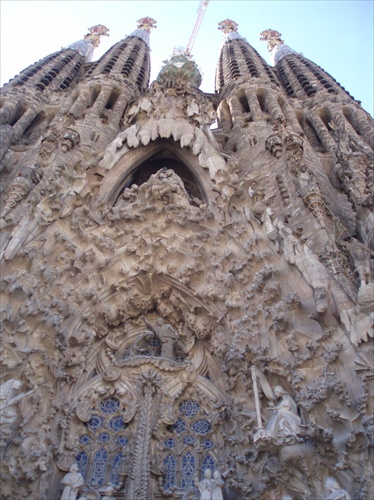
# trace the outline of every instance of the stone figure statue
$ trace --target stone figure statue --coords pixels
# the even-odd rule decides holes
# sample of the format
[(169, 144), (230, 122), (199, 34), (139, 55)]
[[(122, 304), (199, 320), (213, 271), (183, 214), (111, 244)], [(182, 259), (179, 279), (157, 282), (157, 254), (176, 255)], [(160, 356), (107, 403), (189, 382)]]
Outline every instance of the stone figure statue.
[(70, 467), (69, 471), (64, 477), (60, 483), (65, 486), (60, 500), (76, 500), (79, 488), (84, 485), (84, 480), (82, 475), (79, 471), (77, 463), (73, 463)]
[(351, 496), (349, 494), (346, 490), (341, 488), (338, 482), (332, 477), (328, 477), (325, 482), (325, 486), (328, 494), (329, 495), (325, 497), (325, 500), (351, 500)]
[(274, 411), (265, 429), (275, 444), (279, 445), (286, 444), (294, 444), (299, 440), (298, 436), (301, 430), (301, 420), (297, 413), (297, 405), (290, 395), (280, 386), (276, 386), (274, 389), (274, 393), (276, 397), (281, 398), (279, 404), (273, 408)]
[[(144, 332), (142, 336), (146, 336), (150, 339), (154, 333), (161, 342), (161, 357), (170, 359), (174, 359), (174, 345), (179, 337), (179, 333), (169, 324), (162, 319), (158, 318), (155, 326), (145, 321), (149, 329)], [(136, 343), (139, 344), (139, 341)]]
[(27, 393), (16, 395), (17, 391), (21, 386), (21, 382), (16, 379), (11, 379), (3, 383), (0, 387), (0, 432), (3, 437), (11, 433), (11, 428), (17, 417), (17, 413), (15, 408), (15, 404), (20, 400), (32, 392), (31, 390)]
[(165, 204), (174, 204), (176, 203), (188, 205), (189, 203), (189, 198), (184, 186), (183, 182), (177, 174), (171, 169), (163, 168), (149, 178), (148, 181), (141, 185), (138, 191), (142, 201), (146, 202), (159, 200)]
[(156, 325), (153, 329), (159, 338), (162, 344), (161, 351), (161, 356), (171, 359), (174, 359), (174, 343), (179, 337), (178, 332), (170, 325), (166, 323), (161, 319), (158, 319)]
[(195, 477), (195, 481), (200, 492), (200, 500), (213, 500), (213, 498), (212, 494), (215, 486), (214, 479), (212, 479), (212, 472), (208, 467), (204, 472), (204, 478), (203, 480), (199, 482), (198, 479), (197, 474)]
[(213, 483), (212, 500), (223, 500), (223, 498), (222, 489), (225, 483), (224, 482), (219, 471), (219, 470), (216, 469), (213, 474)]
[(360, 287), (365, 286), (372, 283), (373, 272), (371, 268), (371, 261), (372, 253), (367, 246), (352, 238), (352, 242), (345, 241), (340, 244), (346, 248), (349, 252), (354, 263), (360, 282)]

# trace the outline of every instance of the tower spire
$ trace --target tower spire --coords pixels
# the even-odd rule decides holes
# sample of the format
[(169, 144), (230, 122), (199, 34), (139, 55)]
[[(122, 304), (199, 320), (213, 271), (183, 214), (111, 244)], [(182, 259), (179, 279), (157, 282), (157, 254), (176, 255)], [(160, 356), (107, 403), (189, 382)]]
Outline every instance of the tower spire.
[(157, 28), (157, 21), (152, 18), (147, 16), (142, 18), (137, 21), (137, 29), (129, 35), (130, 37), (135, 36), (141, 39), (146, 43), (149, 48), (150, 46), (150, 33), (151, 29), (156, 28)]
[(272, 29), (268, 29), (261, 32), (260, 41), (267, 41), (267, 50), (271, 53), (272, 57), (272, 61), (274, 65), (287, 55), (297, 53), (289, 47), (289, 46), (285, 44), (281, 37), (282, 35), (281, 33)]
[(238, 25), (235, 21), (228, 19), (225, 20), (218, 23), (219, 28), (218, 29), (222, 31), (224, 38), (224, 42), (226, 42), (233, 39), (240, 39), (244, 38), (238, 33), (237, 27), (238, 29)]
[(100, 43), (100, 36), (108, 36), (109, 29), (103, 25), (99, 24), (88, 28), (88, 33), (85, 35), (83, 40), (80, 40), (68, 46), (68, 48), (78, 51), (81, 55), (85, 57), (87, 61), (91, 61), (94, 51), (94, 49), (98, 47)]

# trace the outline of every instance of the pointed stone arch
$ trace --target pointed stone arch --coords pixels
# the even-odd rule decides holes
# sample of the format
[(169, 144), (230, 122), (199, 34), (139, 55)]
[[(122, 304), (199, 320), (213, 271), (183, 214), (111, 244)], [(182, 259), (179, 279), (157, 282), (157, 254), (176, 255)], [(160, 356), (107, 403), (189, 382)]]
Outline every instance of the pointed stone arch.
[[(143, 182), (147, 180), (151, 174), (162, 168), (162, 160), (166, 161), (168, 168), (172, 168), (171, 163), (176, 161), (176, 167), (175, 172), (181, 177), (185, 184), (195, 185), (194, 189), (204, 203), (208, 203), (211, 198), (212, 184), (208, 172), (200, 166), (198, 157), (193, 154), (189, 148), (181, 148), (179, 143), (171, 139), (158, 139), (145, 146), (141, 145), (134, 149), (128, 151), (123, 155), (112, 169), (106, 173), (99, 194), (99, 200), (111, 205), (114, 205), (120, 193), (125, 187), (129, 187), (138, 173), (139, 178), (142, 179), (139, 170), (143, 164), (149, 174), (145, 173)], [(157, 169), (157, 161), (161, 165)], [(152, 161), (155, 163), (152, 167)]]

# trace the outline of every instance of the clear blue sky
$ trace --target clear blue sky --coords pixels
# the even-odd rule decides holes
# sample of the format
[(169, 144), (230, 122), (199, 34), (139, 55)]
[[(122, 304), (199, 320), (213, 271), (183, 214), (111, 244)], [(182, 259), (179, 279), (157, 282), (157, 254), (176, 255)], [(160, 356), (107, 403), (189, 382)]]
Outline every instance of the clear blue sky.
[[(302, 53), (327, 71), (357, 99), (362, 101), (363, 107), (373, 115), (373, 0), (336, 1), (324, 0), (262, 1), (248, 0), (210, 0), (202, 25), (192, 52), (203, 73), (202, 91), (214, 92), (214, 75), (222, 39), (216, 25), (224, 19), (229, 18), (239, 23), (239, 33), (251, 43), (270, 64), (270, 58), (265, 43), (259, 41), (259, 34), (262, 30), (270, 28), (280, 31), (286, 43), (295, 50)], [(5, 83), (23, 69), (37, 60), (83, 37), (89, 27), (95, 24), (105, 24), (110, 30), (110, 38), (104, 38), (94, 57), (98, 58), (112, 45), (136, 29), (136, 21), (141, 17), (150, 16), (157, 20), (158, 28), (151, 33), (152, 80), (156, 78), (163, 60), (169, 57), (175, 46), (186, 46), (195, 22), (199, 0), (151, 0), (83, 1), (67, 0), (63, 1), (1, 0), (1, 84)]]

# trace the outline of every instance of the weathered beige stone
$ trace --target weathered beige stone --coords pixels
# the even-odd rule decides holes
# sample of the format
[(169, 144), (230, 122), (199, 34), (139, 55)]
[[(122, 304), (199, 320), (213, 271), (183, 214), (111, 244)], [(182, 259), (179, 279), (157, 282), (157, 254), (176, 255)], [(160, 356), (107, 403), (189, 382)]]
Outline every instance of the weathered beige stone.
[[(84, 56), (69, 47), (56, 55), (58, 62), (69, 56), (78, 69), (66, 59), (63, 71), (49, 87), (33, 65), (25, 85), (18, 85), (26, 72), (4, 87), (1, 117), (4, 150), (2, 177), (4, 200), (1, 214), (2, 314), (1, 375), (1, 488), (3, 497), (18, 499), (103, 498), (150, 499), (173, 498), (240, 499), (371, 498), (373, 466), (369, 459), (373, 425), (372, 348), (373, 322), (373, 250), (371, 118), (334, 81), (311, 62), (289, 49), (274, 68), (267, 65), (248, 43), (235, 32), (231, 20), (221, 23), (229, 30), (217, 70), (217, 94), (205, 94), (195, 87), (200, 78), (196, 65), (184, 54), (166, 63), (157, 80), (148, 86), (149, 54), (147, 30), (154, 21), (147, 17), (136, 32), (117, 44), (96, 63), (82, 63)], [(41, 66), (53, 72), (53, 64), (47, 58)], [(218, 109), (218, 129), (210, 129)]]

